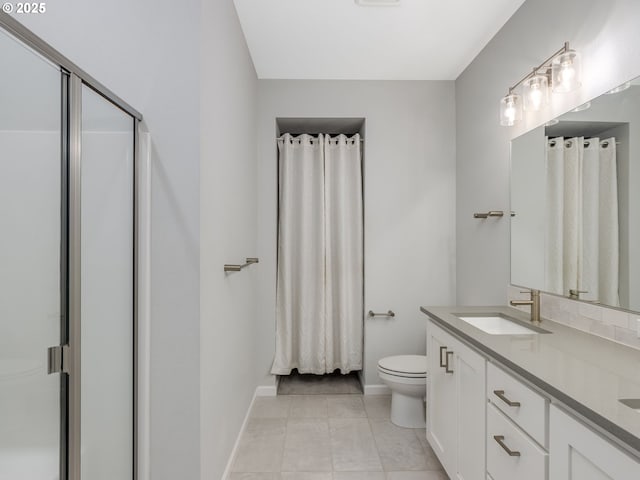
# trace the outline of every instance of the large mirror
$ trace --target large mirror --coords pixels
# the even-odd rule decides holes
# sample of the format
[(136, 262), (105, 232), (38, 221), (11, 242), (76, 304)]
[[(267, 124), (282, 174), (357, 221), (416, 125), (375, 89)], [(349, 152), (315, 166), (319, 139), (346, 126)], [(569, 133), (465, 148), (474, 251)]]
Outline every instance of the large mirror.
[(511, 146), (511, 207), (514, 213), (511, 225), (511, 284), (640, 312), (640, 77), (546, 124), (514, 139)]

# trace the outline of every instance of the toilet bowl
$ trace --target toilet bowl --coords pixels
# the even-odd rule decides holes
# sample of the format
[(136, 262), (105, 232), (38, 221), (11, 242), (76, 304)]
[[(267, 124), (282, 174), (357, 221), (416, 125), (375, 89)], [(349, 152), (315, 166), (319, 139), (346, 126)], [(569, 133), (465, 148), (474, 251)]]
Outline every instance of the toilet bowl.
[(390, 388), (392, 393), (391, 422), (398, 426), (408, 428), (425, 428), (425, 407), (424, 402), (426, 395), (426, 376), (427, 360), (425, 355), (400, 355), (381, 358), (378, 363), (378, 373), (381, 380)]

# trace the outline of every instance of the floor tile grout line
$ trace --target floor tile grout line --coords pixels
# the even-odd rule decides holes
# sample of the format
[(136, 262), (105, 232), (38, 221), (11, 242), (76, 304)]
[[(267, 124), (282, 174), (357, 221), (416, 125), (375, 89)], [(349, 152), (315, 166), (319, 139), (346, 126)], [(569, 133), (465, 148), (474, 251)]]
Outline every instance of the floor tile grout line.
[(384, 465), (382, 461), (382, 458), (380, 454), (380, 449), (376, 436), (373, 431), (373, 427), (371, 423), (371, 419), (367, 416), (367, 420), (376, 449), (376, 453), (378, 456), (382, 470), (384, 473), (385, 478), (387, 477), (386, 472), (387, 472)]
[[(283, 470), (284, 456), (285, 454), (286, 442), (289, 431), (289, 417), (290, 419), (289, 413), (285, 419), (285, 434), (283, 440), (282, 451), (280, 461), (280, 465), (279, 472), (277, 473), (281, 474)], [(290, 412), (291, 406), (290, 404), (289, 408), (289, 412)], [(292, 402), (293, 401), (289, 402), (291, 404)]]

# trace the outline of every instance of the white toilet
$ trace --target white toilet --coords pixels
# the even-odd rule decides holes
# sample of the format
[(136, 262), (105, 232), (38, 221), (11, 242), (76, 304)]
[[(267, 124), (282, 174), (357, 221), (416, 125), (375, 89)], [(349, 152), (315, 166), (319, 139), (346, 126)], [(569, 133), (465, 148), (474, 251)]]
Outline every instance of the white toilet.
[(391, 422), (398, 426), (409, 428), (425, 428), (425, 407), (424, 402), (426, 395), (426, 380), (427, 358), (423, 355), (400, 355), (381, 358), (378, 363), (378, 371), (380, 379), (392, 390)]

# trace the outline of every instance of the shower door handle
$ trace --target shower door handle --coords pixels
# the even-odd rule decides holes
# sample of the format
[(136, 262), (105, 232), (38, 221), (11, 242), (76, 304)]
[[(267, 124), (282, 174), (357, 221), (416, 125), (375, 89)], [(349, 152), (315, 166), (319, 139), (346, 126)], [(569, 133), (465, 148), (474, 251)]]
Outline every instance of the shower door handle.
[(69, 345), (63, 345), (61, 346), (52, 346), (47, 349), (47, 370), (48, 374), (59, 373), (69, 373), (67, 366), (67, 362), (65, 359), (69, 353)]

